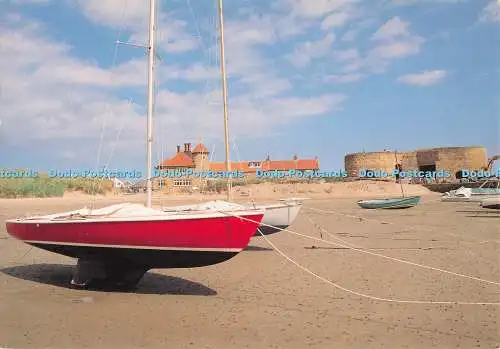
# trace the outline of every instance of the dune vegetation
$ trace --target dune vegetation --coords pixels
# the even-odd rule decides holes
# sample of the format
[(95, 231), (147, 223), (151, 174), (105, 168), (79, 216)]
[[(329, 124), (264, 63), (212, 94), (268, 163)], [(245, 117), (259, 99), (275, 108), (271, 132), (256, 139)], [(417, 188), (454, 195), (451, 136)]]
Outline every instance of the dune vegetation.
[(0, 178), (0, 198), (38, 197), (62, 197), (66, 191), (76, 191), (92, 195), (99, 194), (105, 194), (112, 190), (113, 184), (111, 180), (95, 178), (49, 178), (46, 174), (41, 174), (37, 177), (33, 178), (20, 177), (14, 178)]

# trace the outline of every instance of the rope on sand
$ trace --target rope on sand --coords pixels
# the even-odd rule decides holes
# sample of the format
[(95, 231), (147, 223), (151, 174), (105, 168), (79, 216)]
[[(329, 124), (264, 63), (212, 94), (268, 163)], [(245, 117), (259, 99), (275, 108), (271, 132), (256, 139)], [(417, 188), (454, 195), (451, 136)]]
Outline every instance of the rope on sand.
[[(446, 305), (495, 305), (499, 306), (500, 302), (469, 302), (447, 301), (433, 301), (411, 300), (406, 300), (386, 298), (378, 297), (369, 295), (346, 288), (319, 275), (297, 262), (283, 252), (264, 235), (259, 228), (258, 231), (268, 244), (279, 254), (300, 269), (328, 284), (350, 294), (376, 301), (405, 304), (425, 304), (429, 305), (433, 304)], [(340, 246), (342, 244), (337, 244), (327, 240), (323, 240), (289, 230), (276, 227), (250, 219), (232, 214), (233, 213), (220, 211), (220, 212), (228, 215), (237, 217), (243, 220), (255, 223), (259, 223), (260, 225), (275, 228), (281, 231), (285, 231), (290, 233), (296, 235), (323, 242)], [(498, 285), (500, 285), (500, 283), (495, 282), (472, 277), (465, 275), (449, 272), (456, 275), (474, 279)], [(344, 247), (366, 253), (368, 252), (344, 245)], [(436, 270), (442, 271), (440, 270), (436, 268)]]
[[(456, 234), (445, 232), (437, 231), (431, 228), (424, 227), (418, 226), (410, 226), (381, 220), (374, 218), (369, 218), (353, 215), (338, 212), (329, 210), (324, 210), (316, 208), (303, 206), (303, 208), (307, 209), (321, 213), (330, 214), (352, 218), (357, 219), (361, 221), (363, 220), (376, 222), (382, 224), (386, 224), (396, 226), (402, 226), (406, 228), (399, 232), (405, 232), (413, 230), (421, 230), (434, 233), (438, 233), (455, 237), (456, 238), (460, 237)], [(478, 242), (470, 241), (455, 241), (459, 244), (467, 243), (468, 244), (476, 244), (495, 243), (499, 245), (500, 241), (496, 240), (487, 240)], [(476, 254), (469, 250), (468, 252), (477, 256)]]
[[(396, 226), (401, 226), (406, 227), (402, 232), (410, 231), (413, 229), (426, 231), (436, 233), (437, 231), (431, 228), (424, 227), (420, 226), (410, 226), (381, 220), (374, 218), (370, 218), (347, 214), (329, 210), (324, 210), (316, 208), (303, 206), (303, 208), (321, 213), (329, 214), (346, 217), (362, 220), (377, 222), (378, 223), (391, 225)], [(480, 244), (493, 242), (494, 243), (500, 243), (499, 241), (495, 240), (489, 240), (480, 242), (466, 241), (457, 241), (457, 243), (463, 243), (474, 244), (478, 243)], [(452, 236), (458, 238), (459, 236), (455, 234), (448, 232), (438, 232), (445, 235)]]
[[(311, 207), (306, 207), (304, 206), (303, 208), (307, 209), (321, 213), (330, 214), (346, 217), (362, 220), (371, 221), (383, 224), (393, 225), (397, 226), (401, 226), (403, 225), (392, 222), (385, 221), (374, 218), (370, 218), (353, 215), (329, 210), (324, 210)], [(431, 231), (431, 229), (423, 227), (411, 226), (405, 226), (408, 228), (405, 231), (415, 228), (417, 229)], [(455, 237), (459, 237), (455, 234), (451, 233), (447, 233), (445, 234), (453, 236)]]
[[(358, 252), (364, 253), (383, 258), (423, 268), (441, 272), (450, 274), (456, 276), (470, 279), (495, 285), (500, 286), (500, 282), (492, 281), (468, 275), (458, 273), (434, 267), (416, 263), (401, 259), (396, 258), (373, 252), (365, 250), (358, 246), (351, 244), (340, 238), (334, 237), (338, 240), (342, 241), (342, 243), (336, 243), (331, 241), (319, 239), (298, 233), (293, 233), (295, 234), (313, 239), (324, 242), (326, 243), (351, 249)], [(330, 233), (320, 226), (315, 222), (308, 216), (308, 220), (317, 228), (330, 236), (332, 236)]]

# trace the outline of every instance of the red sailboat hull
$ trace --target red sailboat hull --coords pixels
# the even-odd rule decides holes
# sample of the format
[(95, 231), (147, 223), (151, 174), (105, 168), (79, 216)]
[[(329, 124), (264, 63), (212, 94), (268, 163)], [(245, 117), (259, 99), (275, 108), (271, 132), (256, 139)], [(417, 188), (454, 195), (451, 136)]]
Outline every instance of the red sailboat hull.
[(171, 219), (139, 220), (94, 220), (50, 222), (46, 221), (12, 220), (5, 223), (9, 234), (31, 245), (56, 253), (84, 260), (97, 260), (109, 263), (129, 264), (147, 269), (160, 268), (185, 268), (211, 265), (230, 259), (245, 248), (262, 220), (263, 213), (241, 215), (242, 219), (236, 216), (192, 217)]

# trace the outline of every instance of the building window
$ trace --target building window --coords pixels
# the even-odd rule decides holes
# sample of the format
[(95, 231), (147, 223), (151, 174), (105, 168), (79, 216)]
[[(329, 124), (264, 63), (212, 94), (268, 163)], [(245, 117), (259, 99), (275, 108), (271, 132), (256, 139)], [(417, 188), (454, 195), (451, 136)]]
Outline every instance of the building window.
[(174, 186), (179, 187), (185, 187), (193, 185), (191, 180), (183, 179), (178, 179), (173, 181)]
[(259, 168), (261, 166), (261, 162), (251, 161), (253, 162), (249, 162), (248, 165), (249, 168)]

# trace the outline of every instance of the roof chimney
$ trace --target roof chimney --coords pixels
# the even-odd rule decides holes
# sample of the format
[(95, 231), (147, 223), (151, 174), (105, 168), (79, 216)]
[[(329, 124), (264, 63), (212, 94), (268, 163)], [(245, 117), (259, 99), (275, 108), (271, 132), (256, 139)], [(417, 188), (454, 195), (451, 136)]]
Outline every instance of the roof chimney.
[(180, 149), (181, 149), (180, 145), (177, 145), (177, 153), (180, 153)]
[(187, 153), (191, 152), (191, 144), (189, 143), (184, 143), (184, 152)]
[(293, 160), (298, 160), (298, 157), (295, 153), (293, 156)]

